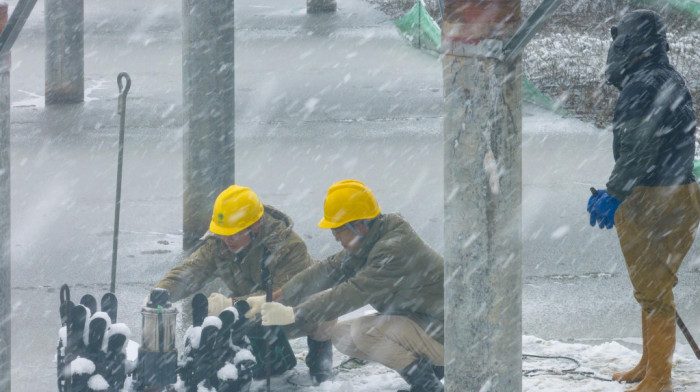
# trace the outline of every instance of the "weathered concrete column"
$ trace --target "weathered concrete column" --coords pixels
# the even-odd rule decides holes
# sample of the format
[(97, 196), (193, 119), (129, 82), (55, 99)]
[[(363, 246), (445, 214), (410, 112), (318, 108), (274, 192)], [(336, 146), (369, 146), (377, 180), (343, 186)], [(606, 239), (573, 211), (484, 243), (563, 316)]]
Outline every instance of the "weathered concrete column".
[(306, 0), (307, 8), (307, 14), (312, 14), (330, 12), (335, 12), (337, 8), (336, 0)]
[(512, 36), (520, 24), (520, 0), (469, 1), (463, 0), (446, 0), (442, 42), (444, 51), (443, 66), (445, 110), (444, 116), (445, 272), (445, 308), (450, 309), (445, 318), (446, 390), (452, 392), (477, 391), (512, 392), (521, 390), (522, 342), (521, 311), (521, 71), (520, 60), (510, 64), (501, 61), (504, 41)]
[[(11, 192), (10, 181), (10, 54), (0, 58), (0, 391), (10, 391), (11, 381), (11, 287), (10, 279), (11, 269), (11, 207), (10, 196)], [(0, 32), (4, 31), (8, 18), (8, 5), (3, 2), (0, 6)]]
[(79, 103), (84, 102), (84, 5), (83, 0), (45, 0), (46, 49), (45, 54), (45, 105)]
[(186, 251), (192, 247), (208, 228), (214, 201), (218, 194), (234, 182), (235, 157), (234, 152), (234, 109), (234, 0), (183, 0), (183, 104), (185, 124), (184, 140), (183, 246)]

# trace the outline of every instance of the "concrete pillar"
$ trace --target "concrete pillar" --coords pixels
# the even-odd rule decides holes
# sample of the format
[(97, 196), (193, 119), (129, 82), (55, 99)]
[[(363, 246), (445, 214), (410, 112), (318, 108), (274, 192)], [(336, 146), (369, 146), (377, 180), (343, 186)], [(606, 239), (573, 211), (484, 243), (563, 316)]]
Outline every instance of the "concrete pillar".
[(522, 390), (521, 256), (521, 60), (506, 65), (501, 59), (504, 42), (513, 35), (520, 23), (520, 0), (469, 1), (463, 0), (446, 0), (442, 39), (445, 112), (444, 116), (445, 274), (445, 307), (450, 310), (445, 317), (446, 390), (452, 392), (475, 391), (510, 392)]
[(325, 13), (330, 12), (335, 12), (337, 8), (336, 0), (307, 0), (306, 5), (307, 3), (307, 14)]
[(184, 139), (183, 248), (188, 251), (208, 229), (215, 197), (233, 182), (235, 178), (234, 131), (235, 110), (234, 91), (234, 0), (183, 0), (183, 104), (185, 124)]
[[(10, 181), (10, 54), (0, 58), (0, 391), (10, 391), (11, 381), (11, 285), (10, 281), (11, 267), (11, 209), (10, 196), (11, 192)], [(0, 6), (0, 33), (4, 29), (8, 20), (8, 5), (3, 2)]]
[(45, 105), (80, 103), (84, 101), (84, 5), (83, 0), (45, 0), (46, 49), (45, 54)]

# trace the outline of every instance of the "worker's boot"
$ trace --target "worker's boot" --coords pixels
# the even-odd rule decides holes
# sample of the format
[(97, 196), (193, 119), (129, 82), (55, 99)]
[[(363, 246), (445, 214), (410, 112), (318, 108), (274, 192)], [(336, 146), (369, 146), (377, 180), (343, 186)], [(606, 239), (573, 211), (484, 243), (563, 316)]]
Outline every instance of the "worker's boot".
[(428, 358), (420, 358), (415, 361), (399, 372), (402, 377), (411, 385), (410, 392), (444, 392), (444, 386), (437, 377), (433, 368), (432, 364)]
[(623, 372), (614, 373), (612, 376), (613, 381), (617, 381), (623, 383), (633, 383), (641, 381), (644, 378), (647, 366), (648, 356), (648, 341), (647, 320), (648, 314), (644, 311), (642, 311), (642, 347), (643, 349), (641, 358), (638, 364), (630, 370)]
[(319, 384), (325, 381), (329, 380), (333, 377), (332, 360), (332, 344), (331, 340), (323, 341), (317, 341), (307, 336), (307, 342), (309, 350), (307, 355), (305, 361), (309, 369), (310, 375), (315, 382)]
[(635, 388), (628, 390), (628, 392), (672, 392), (672, 386), (671, 377), (672, 359), (675, 347), (675, 315), (668, 317), (650, 316), (647, 321), (648, 339), (648, 355), (647, 366), (644, 378)]

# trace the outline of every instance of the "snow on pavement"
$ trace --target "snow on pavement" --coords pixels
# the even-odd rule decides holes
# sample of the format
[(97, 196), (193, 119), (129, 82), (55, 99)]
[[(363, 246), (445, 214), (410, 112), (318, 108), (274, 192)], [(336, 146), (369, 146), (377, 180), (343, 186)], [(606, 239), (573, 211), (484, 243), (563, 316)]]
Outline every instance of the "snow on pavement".
[[(609, 379), (612, 373), (634, 367), (640, 356), (640, 352), (615, 341), (596, 344), (545, 340), (532, 336), (523, 336), (523, 354), (558, 357), (569, 357), (580, 363), (580, 367), (576, 368), (576, 372), (589, 373), (593, 376), (604, 379)], [(392, 392), (409, 387), (396, 372), (376, 363), (372, 363), (350, 370), (340, 372), (333, 381), (329, 381), (317, 386), (294, 385), (288, 381), (306, 380), (307, 370), (301, 359), (294, 371), (273, 379), (272, 390), (302, 392)], [(523, 392), (623, 392), (631, 386), (610, 381), (605, 381), (579, 374), (560, 375), (542, 374), (546, 372), (557, 373), (563, 370), (575, 368), (576, 364), (566, 359), (552, 359), (524, 358), (523, 363), (523, 371), (537, 371), (538, 375), (523, 378)], [(679, 335), (673, 363), (673, 379), (676, 392), (700, 390), (700, 364), (687, 344), (681, 341), (683, 337)], [(304, 338), (291, 341), (296, 353), (305, 350)], [(255, 381), (250, 391), (265, 391), (265, 381)], [(334, 366), (348, 358), (334, 350)], [(638, 339), (626, 339), (622, 342), (636, 347), (642, 342)]]

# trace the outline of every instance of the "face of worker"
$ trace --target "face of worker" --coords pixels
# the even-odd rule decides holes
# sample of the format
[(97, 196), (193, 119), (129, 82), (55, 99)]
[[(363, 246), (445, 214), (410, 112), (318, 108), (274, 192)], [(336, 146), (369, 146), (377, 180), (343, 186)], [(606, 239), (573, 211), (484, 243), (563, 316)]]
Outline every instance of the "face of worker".
[(219, 236), (229, 249), (232, 253), (236, 254), (244, 250), (248, 246), (249, 246), (252, 240), (250, 231), (251, 230), (247, 229), (232, 235), (228, 236)]
[[(349, 223), (337, 228), (331, 230), (333, 235), (336, 241), (340, 243), (348, 252), (353, 253), (358, 250), (360, 245), (361, 237), (356, 234), (347, 226), (351, 224)], [(366, 229), (364, 225), (360, 223), (354, 226), (356, 232), (361, 235), (366, 235)]]

